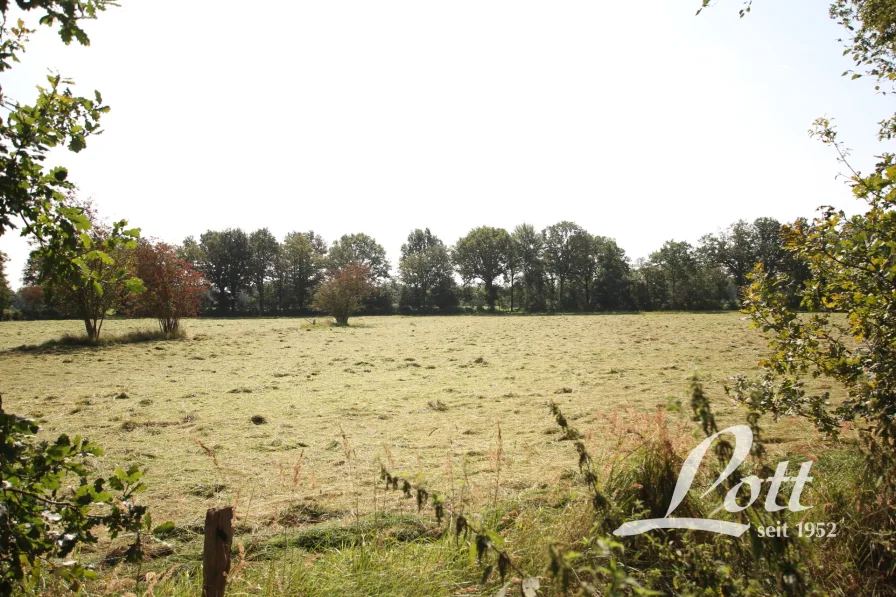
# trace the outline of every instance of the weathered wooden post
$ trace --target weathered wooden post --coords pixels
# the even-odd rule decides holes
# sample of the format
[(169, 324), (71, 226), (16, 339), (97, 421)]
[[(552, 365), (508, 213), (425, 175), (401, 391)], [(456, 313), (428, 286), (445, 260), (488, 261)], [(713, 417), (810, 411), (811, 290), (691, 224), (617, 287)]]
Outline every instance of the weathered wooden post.
[(207, 511), (205, 523), (205, 535), (203, 557), (203, 597), (224, 597), (226, 584), (231, 564), (231, 551), (233, 535), (232, 522), (234, 511), (233, 507), (213, 508)]

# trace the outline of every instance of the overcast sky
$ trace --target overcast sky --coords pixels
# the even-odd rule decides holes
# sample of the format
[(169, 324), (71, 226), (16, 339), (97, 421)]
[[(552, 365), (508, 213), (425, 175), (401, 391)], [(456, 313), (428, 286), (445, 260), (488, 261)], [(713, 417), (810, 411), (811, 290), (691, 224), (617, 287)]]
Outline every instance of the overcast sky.
[[(127, 219), (147, 235), (175, 243), (209, 229), (268, 227), (279, 238), (293, 230), (316, 230), (329, 242), (345, 233), (366, 232), (379, 240), (394, 263), (410, 229), (428, 227), (449, 245), (476, 225), (511, 228), (524, 221), (541, 228), (566, 218), (597, 234), (614, 237), (633, 259), (647, 255), (669, 239), (691, 241), (742, 218), (811, 216), (818, 205), (831, 204), (854, 212), (860, 207), (836, 175), (840, 168), (831, 150), (806, 135), (812, 121), (823, 114), (837, 118), (843, 140), (854, 149), (859, 167), (884, 148), (874, 141), (877, 121), (893, 111), (868, 83), (839, 76), (852, 65), (837, 42), (840, 32), (820, 0), (758, 0), (748, 18), (738, 19), (739, 0), (722, 0), (697, 18), (698, 0), (583, 1), (475, 0), (223, 2), (219, 0), (126, 0), (88, 25), (91, 47), (64, 46), (48, 28), (35, 35), (23, 62), (2, 78), (4, 93), (27, 104), (50, 67), (76, 80), (83, 95), (99, 89), (112, 110), (104, 119), (105, 132), (78, 155), (56, 153), (50, 163), (67, 165), (83, 196), (93, 197), (101, 215)], [(29, 247), (14, 231), (0, 238), (0, 249), (10, 255), (9, 277), (15, 288)]]

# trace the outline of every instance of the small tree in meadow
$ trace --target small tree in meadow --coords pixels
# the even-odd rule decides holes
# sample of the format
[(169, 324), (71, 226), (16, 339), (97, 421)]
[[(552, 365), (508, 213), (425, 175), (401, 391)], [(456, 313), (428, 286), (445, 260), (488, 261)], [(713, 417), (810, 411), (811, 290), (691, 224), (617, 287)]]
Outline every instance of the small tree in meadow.
[[(64, 310), (83, 320), (88, 339), (92, 342), (98, 341), (106, 314), (122, 307), (129, 295), (142, 293), (144, 287), (140, 279), (131, 274), (133, 254), (139, 238), (139, 229), (126, 229), (127, 222), (122, 220), (109, 226), (92, 224), (85, 219), (84, 229), (73, 242), (76, 248), (66, 254), (66, 263), (70, 263), (71, 267), (58, 267), (58, 259), (47, 252), (46, 247), (40, 247), (34, 254), (40, 268), (40, 279), (46, 282)], [(83, 208), (73, 208), (83, 212)]]
[(185, 261), (178, 258), (175, 248), (163, 242), (154, 243), (144, 242), (139, 245), (136, 251), (135, 275), (143, 281), (146, 291), (135, 297), (132, 312), (137, 315), (157, 318), (161, 330), (167, 335), (176, 335), (180, 330), (180, 318), (197, 315), (207, 285), (201, 274)]
[(321, 284), (315, 295), (312, 307), (317, 310), (329, 313), (334, 317), (338, 325), (347, 325), (349, 317), (360, 308), (362, 300), (374, 291), (374, 287), (370, 279), (370, 271), (367, 266), (358, 264), (350, 264), (334, 272), (332, 276)]

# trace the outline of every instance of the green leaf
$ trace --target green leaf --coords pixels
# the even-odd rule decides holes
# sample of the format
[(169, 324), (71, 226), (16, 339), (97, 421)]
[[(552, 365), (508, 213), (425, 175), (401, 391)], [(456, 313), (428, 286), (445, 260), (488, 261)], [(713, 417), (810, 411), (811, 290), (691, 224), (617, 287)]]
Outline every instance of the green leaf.
[(152, 534), (157, 537), (162, 538), (169, 536), (176, 529), (176, 525), (172, 521), (168, 521), (157, 526), (152, 530)]
[(69, 143), (68, 148), (73, 152), (78, 153), (86, 147), (86, 142), (83, 136), (78, 134), (73, 136)]
[(489, 529), (486, 533), (490, 540), (493, 545), (498, 549), (503, 549), (504, 543), (503, 537), (499, 536), (501, 535), (496, 532)]
[(77, 230), (82, 231), (89, 230), (92, 226), (89, 220), (84, 214), (80, 213), (77, 213), (66, 216), (69, 221), (74, 225)]
[(141, 279), (133, 277), (125, 280), (125, 285), (127, 289), (131, 292), (135, 294), (141, 294), (146, 291), (146, 287)]
[(104, 251), (100, 250), (93, 250), (84, 255), (85, 259), (90, 260), (97, 260), (101, 261), (104, 265), (114, 265), (115, 260)]

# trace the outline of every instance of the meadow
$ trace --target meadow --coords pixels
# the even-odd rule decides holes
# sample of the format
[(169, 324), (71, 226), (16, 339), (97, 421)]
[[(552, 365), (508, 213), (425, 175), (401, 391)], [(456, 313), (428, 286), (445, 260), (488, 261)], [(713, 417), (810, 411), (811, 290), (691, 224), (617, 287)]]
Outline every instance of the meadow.
[[(148, 491), (141, 495), (156, 521), (171, 520), (183, 531), (172, 540), (166, 563), (195, 561), (205, 509), (216, 505), (237, 504), (237, 537), (257, 561), (299, 557), (302, 570), (315, 568), (320, 550), (274, 550), (300, 533), (325, 525), (328, 533), (386, 511), (412, 525), (416, 504), (377, 489), (382, 466), (456, 500), (459, 491), (470, 510), (508, 507), (524, 514), (529, 504), (556, 503), (576, 475), (576, 456), (569, 443), (562, 441), (546, 405), (553, 399), (581, 432), (593, 455), (611, 455), (625, 435), (636, 434), (677, 399), (687, 404), (689, 377), (699, 374), (722, 426), (743, 421), (743, 412), (722, 390), (730, 375), (757, 373), (757, 363), (767, 351), (765, 340), (741, 313), (622, 315), (371, 317), (352, 319), (350, 327), (332, 327), (321, 319), (283, 318), (186, 320), (187, 339), (90, 347), (44, 344), (65, 334), (82, 332), (79, 321), (0, 323), (0, 392), (5, 410), (38, 419), (47, 438), (63, 433), (86, 435), (106, 449), (94, 465), (100, 471), (133, 464), (146, 468)], [(814, 457), (825, 445), (805, 421), (785, 417), (776, 423), (763, 422), (769, 449), (797, 462)], [(687, 407), (665, 414), (684, 453), (699, 442)], [(103, 333), (114, 334), (155, 326), (153, 320), (112, 320)], [(472, 581), (466, 585), (447, 584), (444, 593), (478, 594)], [(255, 578), (248, 593), (278, 594)], [(111, 594), (133, 588), (133, 580), (104, 587)], [(394, 594), (416, 594), (408, 585)]]

